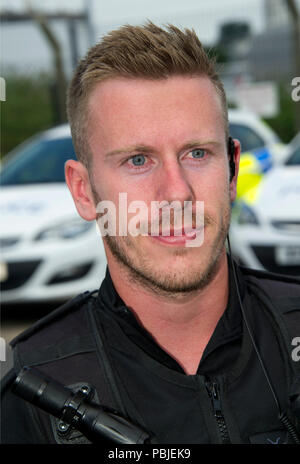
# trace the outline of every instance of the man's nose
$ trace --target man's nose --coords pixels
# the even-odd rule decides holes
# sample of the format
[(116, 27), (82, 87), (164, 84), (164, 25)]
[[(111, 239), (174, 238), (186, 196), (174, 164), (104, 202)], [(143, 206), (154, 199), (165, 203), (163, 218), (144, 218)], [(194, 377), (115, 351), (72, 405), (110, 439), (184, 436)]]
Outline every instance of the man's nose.
[(190, 200), (191, 201), (194, 197), (194, 193), (189, 181), (187, 173), (182, 166), (178, 160), (173, 158), (165, 161), (161, 167), (159, 175), (157, 177), (157, 196), (160, 201), (165, 200), (169, 202), (174, 201), (178, 201), (182, 202)]

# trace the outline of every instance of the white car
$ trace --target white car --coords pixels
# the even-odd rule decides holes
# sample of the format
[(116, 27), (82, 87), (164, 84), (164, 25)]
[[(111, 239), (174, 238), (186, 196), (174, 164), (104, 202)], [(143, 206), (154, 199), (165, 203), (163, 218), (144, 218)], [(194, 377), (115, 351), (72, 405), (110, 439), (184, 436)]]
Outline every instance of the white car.
[(241, 144), (242, 153), (254, 153), (262, 166), (262, 171), (265, 172), (274, 165), (283, 163), (287, 155), (287, 149), (278, 136), (272, 129), (257, 116), (251, 113), (242, 110), (234, 109), (229, 109), (229, 125), (230, 135), (234, 138), (239, 140)]
[(230, 239), (232, 251), (235, 257), (245, 266), (277, 273), (293, 275), (300, 277), (300, 141), (299, 137), (290, 145), (290, 153), (283, 165), (272, 168), (265, 176), (254, 192), (249, 192), (248, 196), (239, 200), (234, 207), (230, 233)]
[[(65, 300), (81, 292), (98, 288), (105, 274), (106, 260), (102, 240), (94, 222), (90, 223), (83, 220), (79, 217), (64, 179), (64, 162), (70, 158), (75, 158), (69, 126), (63, 125), (44, 132), (25, 143), (8, 155), (3, 166), (1, 179), (0, 212), (2, 220), (0, 235), (1, 254), (0, 263), (1, 298), (3, 303), (39, 301)], [(229, 114), (231, 135), (240, 139), (244, 150), (252, 150), (272, 147), (279, 142), (275, 134), (255, 117), (236, 110), (230, 110)]]
[(106, 259), (101, 236), (97, 230), (95, 222), (88, 222), (81, 219), (76, 210), (70, 193), (64, 181), (64, 164), (66, 160), (75, 157), (68, 125), (64, 125), (45, 132), (23, 145), (10, 155), (2, 170), (1, 179), (0, 211), (2, 222), (0, 235), (1, 253), (0, 261), (1, 299), (3, 303), (50, 301), (63, 301), (83, 291), (98, 289), (106, 271)]

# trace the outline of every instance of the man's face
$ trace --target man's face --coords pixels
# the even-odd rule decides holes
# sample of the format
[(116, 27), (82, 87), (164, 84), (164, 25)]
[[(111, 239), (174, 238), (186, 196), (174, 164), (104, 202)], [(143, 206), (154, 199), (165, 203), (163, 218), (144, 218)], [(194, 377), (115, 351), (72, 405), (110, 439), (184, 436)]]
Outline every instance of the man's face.
[[(96, 203), (101, 200), (110, 200), (116, 205), (117, 219), (119, 215), (119, 193), (127, 193), (127, 204), (137, 200), (143, 201), (151, 212), (151, 202), (179, 202), (183, 205), (186, 200), (193, 205), (194, 214), (196, 201), (204, 201), (204, 241), (200, 247), (187, 247), (184, 232), (178, 238), (148, 235), (104, 237), (104, 242), (107, 252), (108, 264), (112, 260), (126, 266), (133, 276), (145, 285), (168, 292), (184, 292), (203, 287), (208, 283), (216, 271), (219, 259), (224, 250), (224, 244), (230, 222), (230, 204), (235, 193), (230, 189), (227, 144), (220, 98), (210, 80), (203, 77), (189, 77), (177, 76), (162, 80), (152, 80), (116, 78), (97, 84), (89, 98), (89, 123), (88, 136), (92, 157), (92, 168), (89, 174)], [(152, 221), (149, 216), (149, 228)]]

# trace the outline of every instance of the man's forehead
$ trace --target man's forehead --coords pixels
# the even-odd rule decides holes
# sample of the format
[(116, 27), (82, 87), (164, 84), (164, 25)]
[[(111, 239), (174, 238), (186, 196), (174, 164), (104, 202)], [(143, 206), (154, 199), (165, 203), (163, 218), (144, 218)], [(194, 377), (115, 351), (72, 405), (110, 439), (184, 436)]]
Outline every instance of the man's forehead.
[[(95, 138), (110, 146), (105, 149), (118, 149), (120, 146), (111, 145), (112, 140), (107, 140), (112, 138), (116, 140), (123, 138), (122, 144), (153, 144), (148, 139), (148, 135), (154, 131), (167, 134), (169, 130), (177, 133), (179, 139), (182, 134), (186, 142), (190, 139), (199, 138), (199, 130), (204, 138), (215, 139), (217, 133), (224, 134), (224, 117), (221, 100), (213, 84), (207, 77), (197, 76), (174, 76), (169, 78), (158, 80), (118, 78), (108, 79), (103, 82), (97, 83), (90, 95), (89, 104), (89, 139), (91, 144)], [(131, 140), (133, 135), (135, 140)]]
[(115, 96), (122, 97), (122, 101), (129, 101), (134, 98), (139, 97), (146, 99), (149, 96), (155, 96), (156, 93), (168, 93), (172, 94), (175, 89), (181, 88), (181, 92), (190, 93), (194, 92), (200, 96), (207, 96), (221, 101), (220, 97), (212, 81), (206, 76), (175, 75), (164, 78), (156, 79), (117, 77), (112, 77), (95, 83), (90, 93), (88, 100), (88, 105), (89, 109), (97, 109), (99, 104), (105, 104), (106, 99), (111, 100)]

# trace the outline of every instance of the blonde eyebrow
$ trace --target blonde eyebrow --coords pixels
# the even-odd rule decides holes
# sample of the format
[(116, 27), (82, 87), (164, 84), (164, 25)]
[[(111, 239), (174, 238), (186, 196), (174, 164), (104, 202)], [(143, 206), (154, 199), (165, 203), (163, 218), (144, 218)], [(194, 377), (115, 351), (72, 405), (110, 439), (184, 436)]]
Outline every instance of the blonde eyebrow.
[(193, 140), (189, 142), (183, 145), (184, 146), (180, 149), (183, 150), (190, 149), (207, 145), (217, 145), (215, 146), (221, 145), (221, 143), (213, 140)]
[(118, 149), (106, 153), (105, 158), (108, 158), (115, 155), (124, 154), (128, 154), (133, 152), (146, 153), (156, 151), (151, 147), (143, 145), (139, 145), (137, 146), (131, 146)]
[[(154, 147), (143, 145), (138, 145), (136, 146), (130, 146), (114, 150), (111, 151), (105, 154), (106, 159), (116, 155), (134, 153), (132, 152), (141, 153), (153, 153), (157, 151), (153, 148)], [(190, 149), (205, 145), (222, 145), (220, 144), (222, 143), (211, 140), (203, 140), (205, 141), (197, 140), (193, 140), (183, 145), (180, 151), (188, 149)]]

